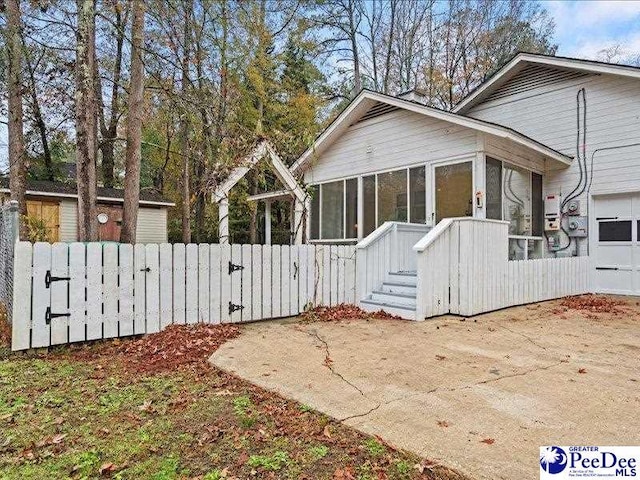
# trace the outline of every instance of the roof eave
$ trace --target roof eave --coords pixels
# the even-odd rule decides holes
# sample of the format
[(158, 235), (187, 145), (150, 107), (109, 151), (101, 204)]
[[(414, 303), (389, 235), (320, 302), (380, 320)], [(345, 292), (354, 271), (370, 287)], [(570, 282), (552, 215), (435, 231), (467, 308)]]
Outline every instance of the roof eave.
[(602, 74), (620, 75), (637, 78), (640, 78), (640, 69), (627, 65), (619, 65), (574, 58), (539, 55), (528, 53), (518, 53), (506, 64), (502, 67), (488, 80), (468, 95), (453, 108), (454, 113), (464, 114), (471, 108), (479, 103), (491, 90), (496, 85), (515, 68), (525, 62), (571, 69), (587, 72)]
[(495, 124), (491, 124), (480, 120), (426, 106), (406, 100), (371, 91), (363, 90), (352, 102), (325, 130), (291, 167), (292, 172), (297, 173), (302, 169), (312, 155), (316, 153), (319, 147), (347, 121), (358, 105), (365, 99), (383, 102), (427, 116), (500, 137), (509, 139), (549, 158), (565, 165), (571, 165), (572, 158), (506, 127)]

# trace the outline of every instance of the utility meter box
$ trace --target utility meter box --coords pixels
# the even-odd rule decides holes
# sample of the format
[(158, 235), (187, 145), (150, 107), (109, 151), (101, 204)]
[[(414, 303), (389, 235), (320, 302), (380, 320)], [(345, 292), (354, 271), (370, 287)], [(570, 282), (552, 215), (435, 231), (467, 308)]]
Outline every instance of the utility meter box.
[(579, 216), (580, 214), (580, 201), (578, 200), (572, 200), (567, 203), (566, 207), (567, 207), (566, 213), (571, 216)]
[(545, 231), (556, 231), (560, 230), (560, 196), (556, 194), (550, 194), (545, 197), (544, 208), (545, 227)]
[(568, 216), (565, 221), (565, 229), (569, 237), (577, 237), (575, 238), (587, 237), (588, 231), (588, 217), (584, 216)]

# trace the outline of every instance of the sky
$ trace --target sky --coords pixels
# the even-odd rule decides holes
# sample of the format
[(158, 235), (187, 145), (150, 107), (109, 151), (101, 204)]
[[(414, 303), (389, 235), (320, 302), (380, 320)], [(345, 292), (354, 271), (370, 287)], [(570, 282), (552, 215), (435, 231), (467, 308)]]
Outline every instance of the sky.
[[(617, 45), (621, 45), (621, 55), (613, 60), (624, 61), (624, 57), (640, 55), (640, 0), (624, 0), (620, 1), (608, 0), (542, 0), (541, 4), (547, 9), (556, 24), (555, 35), (555, 41), (559, 46), (557, 55), (591, 59), (603, 59), (600, 51)], [(7, 145), (6, 126), (0, 121), (0, 170), (6, 169), (7, 161)]]
[(555, 41), (559, 46), (558, 55), (569, 56), (591, 59), (599, 59), (599, 51), (620, 44), (625, 56), (640, 54), (640, 1), (625, 0), (621, 1), (573, 1), (553, 0), (541, 2), (554, 20), (556, 25)]

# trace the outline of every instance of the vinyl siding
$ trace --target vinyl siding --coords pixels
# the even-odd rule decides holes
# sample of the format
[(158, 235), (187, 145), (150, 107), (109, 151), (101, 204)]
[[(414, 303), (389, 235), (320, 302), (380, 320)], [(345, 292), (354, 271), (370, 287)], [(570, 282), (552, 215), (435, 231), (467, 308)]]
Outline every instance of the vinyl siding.
[(62, 200), (60, 203), (60, 242), (72, 242), (77, 240), (77, 205), (76, 201), (70, 200)]
[(163, 208), (140, 208), (138, 213), (137, 230), (137, 243), (163, 243), (167, 242), (167, 209)]
[(475, 154), (477, 146), (476, 131), (440, 120), (429, 118), (417, 113), (399, 110), (352, 125), (325, 153), (315, 160), (305, 174), (305, 183), (315, 183), (391, 169), (405, 167), (416, 164)]
[[(586, 88), (587, 110), (587, 163), (590, 170), (592, 156), (597, 149), (640, 143), (640, 80), (602, 74), (567, 80), (560, 84), (536, 87), (524, 92), (480, 104), (469, 111), (468, 116), (501, 124), (512, 128), (566, 154), (576, 157), (576, 95), (580, 88)], [(595, 153), (590, 194), (640, 191), (640, 145)], [(579, 182), (580, 174), (579, 164), (575, 159), (571, 167), (561, 169), (547, 167), (544, 183), (544, 193), (569, 194)], [(580, 197), (583, 215), (587, 213), (588, 199), (586, 191)], [(580, 252), (586, 252), (586, 241), (580, 241)]]

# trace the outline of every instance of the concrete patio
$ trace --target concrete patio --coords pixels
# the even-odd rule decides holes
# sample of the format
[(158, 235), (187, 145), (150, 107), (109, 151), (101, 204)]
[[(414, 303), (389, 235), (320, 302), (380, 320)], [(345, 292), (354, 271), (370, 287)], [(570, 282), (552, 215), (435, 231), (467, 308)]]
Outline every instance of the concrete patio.
[(572, 310), (559, 314), (558, 301), (513, 308), (468, 319), (444, 317), (422, 323), (385, 320), (326, 323), (302, 323), (294, 320), (246, 325), (242, 336), (223, 345), (210, 359), (214, 365), (323, 412), (369, 434), (378, 435), (391, 444), (429, 458), (478, 479), (539, 479), (539, 447), (543, 445), (636, 445), (640, 443), (640, 323), (640, 310), (635, 301), (629, 302), (624, 314), (585, 314)]

